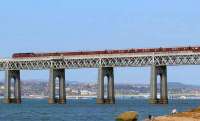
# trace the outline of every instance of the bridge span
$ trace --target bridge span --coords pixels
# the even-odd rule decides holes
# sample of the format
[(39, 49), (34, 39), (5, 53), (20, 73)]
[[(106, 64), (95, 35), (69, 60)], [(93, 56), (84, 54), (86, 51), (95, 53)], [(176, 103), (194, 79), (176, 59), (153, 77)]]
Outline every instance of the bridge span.
[[(0, 71), (5, 71), (5, 88), (4, 103), (21, 103), (20, 70), (49, 70), (50, 74), (49, 79), (49, 97), (48, 101), (50, 104), (55, 103), (63, 104), (66, 102), (65, 81), (65, 69), (84, 68), (98, 68), (98, 76), (97, 103), (104, 104), (115, 104), (114, 79), (114, 67), (140, 67), (151, 66), (151, 70), (150, 85), (151, 88), (150, 93), (151, 93), (150, 97), (149, 102), (155, 104), (168, 104), (167, 74), (167, 66), (190, 65), (200, 65), (200, 47), (177, 47), (175, 48), (156, 48), (138, 49), (116, 50), (94, 51), (67, 52), (43, 53), (17, 53), (13, 54), (12, 58), (0, 59)], [(57, 77), (59, 80), (59, 96), (57, 99), (55, 92), (55, 82)], [(107, 87), (107, 98), (104, 97), (105, 89), (104, 84), (105, 82), (104, 77), (107, 77), (108, 81)], [(14, 81), (14, 97), (11, 97), (11, 82), (12, 78)], [(160, 81), (160, 99), (158, 99), (157, 94), (157, 81)], [(156, 80), (158, 76), (160, 76), (160, 80)]]

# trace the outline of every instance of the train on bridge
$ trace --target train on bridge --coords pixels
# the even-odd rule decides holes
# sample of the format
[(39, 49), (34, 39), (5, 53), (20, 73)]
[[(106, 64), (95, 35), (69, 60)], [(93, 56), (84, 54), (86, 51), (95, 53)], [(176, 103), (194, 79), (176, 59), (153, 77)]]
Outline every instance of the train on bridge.
[[(163, 48), (153, 48), (117, 50), (90, 51), (68, 52), (41, 53), (17, 53), (13, 54), (12, 58), (0, 60), (0, 70), (5, 72), (5, 88), (4, 103), (21, 103), (20, 73), (21, 70), (49, 70), (49, 96), (48, 101), (50, 104), (57, 103), (62, 104), (66, 103), (65, 82), (65, 69), (84, 68), (98, 68), (97, 96), (96, 102), (100, 104), (115, 104), (114, 77), (114, 67), (138, 67), (151, 66), (150, 83), (150, 93), (149, 102), (155, 104), (167, 104), (168, 102), (167, 70), (167, 66), (190, 65), (200, 65), (200, 46), (193, 47), (187, 46), (189, 47)], [(59, 80), (59, 96), (55, 96), (56, 92), (55, 93), (57, 77)], [(11, 81), (14, 80), (14, 91), (11, 91)], [(161, 85), (158, 91), (157, 84), (158, 80)], [(107, 85), (105, 88), (104, 85), (105, 81), (107, 81)], [(13, 92), (14, 97), (10, 96)], [(157, 96), (159, 90), (160, 96)], [(107, 92), (103, 89), (106, 88)], [(103, 77), (107, 77), (107, 79)], [(104, 95), (107, 94), (107, 96)]]
[(67, 56), (84, 55), (90, 55), (107, 54), (118, 54), (135, 53), (140, 53), (157, 52), (176, 52), (185, 51), (200, 52), (200, 47), (183, 47), (169, 48), (165, 48), (159, 47), (161, 48), (154, 48), (138, 49), (134, 49), (118, 50), (111, 50), (95, 51), (88, 51), (66, 52), (60, 52), (44, 53), (14, 53), (12, 56), (12, 58), (26, 58), (41, 57), (58, 56)]

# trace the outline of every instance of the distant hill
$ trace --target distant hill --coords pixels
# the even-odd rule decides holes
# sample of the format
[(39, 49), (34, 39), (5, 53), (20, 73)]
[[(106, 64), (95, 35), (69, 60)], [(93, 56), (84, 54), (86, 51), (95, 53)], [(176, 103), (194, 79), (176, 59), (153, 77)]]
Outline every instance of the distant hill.
[(170, 89), (174, 88), (173, 89), (177, 88), (175, 89), (186, 88), (192, 88), (190, 89), (200, 88), (200, 85), (190, 85), (177, 82), (168, 82), (168, 88)]
[[(193, 85), (185, 84), (178, 82), (168, 82), (168, 88), (171, 89), (181, 89), (186, 88), (195, 89), (199, 88), (200, 90), (200, 85)], [(134, 83), (130, 84), (131, 83), (127, 84), (125, 83), (121, 84), (117, 83), (116, 82), (115, 87), (125, 88), (129, 87), (127, 88), (131, 88), (134, 84), (134, 86), (142, 86), (147, 87), (145, 86), (149, 87), (149, 84), (138, 84)], [(91, 83), (94, 81), (90, 82), (88, 82), (84, 81), (86, 82), (82, 81), (84, 82), (76, 81), (66, 81), (66, 84), (69, 85), (77, 85), (87, 83)], [(32, 83), (34, 82), (41, 83), (39, 82), (48, 83), (48, 81), (30, 80), (25, 80), (27, 81), (21, 81), (23, 82)], [(0, 80), (0, 85), (4, 85), (4, 80)], [(159, 89), (160, 85), (158, 82), (158, 87)], [(94, 82), (95, 84), (95, 81)]]
[[(185, 88), (190, 89), (198, 89), (196, 88), (200, 89), (200, 85), (194, 85), (190, 84), (192, 85), (185, 84), (178, 82), (168, 82), (168, 88), (171, 89), (187, 89)], [(130, 87), (128, 88), (130, 88), (134, 85), (135, 87), (139, 86), (138, 87), (142, 86), (146, 87), (147, 85), (149, 87), (151, 85), (147, 84), (132, 84), (133, 85), (129, 84), (116, 84), (115, 87), (126, 88)], [(160, 83), (157, 84), (158, 90), (160, 87)]]

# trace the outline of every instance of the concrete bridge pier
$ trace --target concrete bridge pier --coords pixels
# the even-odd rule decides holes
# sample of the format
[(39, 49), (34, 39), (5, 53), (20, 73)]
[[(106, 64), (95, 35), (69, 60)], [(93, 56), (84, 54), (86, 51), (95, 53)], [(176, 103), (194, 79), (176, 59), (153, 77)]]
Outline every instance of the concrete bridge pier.
[[(101, 67), (100, 69), (99, 67), (98, 74), (98, 83), (97, 88), (98, 86), (97, 94), (97, 98), (96, 102), (99, 104), (114, 104), (115, 102), (114, 84), (114, 76), (113, 67)], [(107, 77), (108, 81), (107, 86), (107, 98), (104, 97), (104, 91), (105, 93), (104, 86), (104, 81), (105, 83), (104, 77)]]
[[(155, 104), (168, 104), (168, 94), (167, 79), (167, 66), (152, 66), (151, 69), (151, 75), (150, 86), (151, 90), (150, 103)], [(160, 99), (158, 99), (157, 94), (157, 77), (160, 76)]]
[(155, 104), (159, 103), (158, 102), (157, 95), (157, 70), (156, 66), (152, 66), (151, 68), (151, 72), (150, 85), (150, 91), (151, 95), (150, 96), (150, 101), (149, 99), (150, 103)]
[(161, 79), (160, 82), (160, 99), (159, 103), (162, 104), (168, 104), (168, 92), (167, 77), (167, 66), (161, 66), (163, 67), (159, 67), (161, 68), (160, 79)]
[[(56, 103), (61, 104), (65, 104), (66, 102), (66, 98), (65, 83), (65, 69), (50, 69), (50, 73), (49, 88), (49, 96), (48, 103), (50, 104), (54, 104)], [(58, 93), (59, 91), (58, 98), (56, 95), (56, 83), (59, 83), (58, 88)], [(56, 82), (57, 81), (59, 82)]]
[[(4, 99), (4, 103), (15, 103), (20, 104), (21, 102), (21, 94), (20, 79), (20, 70), (6, 70), (5, 73), (5, 90)], [(13, 87), (12, 88), (12, 83), (13, 83)], [(12, 81), (13, 81), (15, 82), (11, 82)], [(13, 91), (13, 95), (12, 93)]]

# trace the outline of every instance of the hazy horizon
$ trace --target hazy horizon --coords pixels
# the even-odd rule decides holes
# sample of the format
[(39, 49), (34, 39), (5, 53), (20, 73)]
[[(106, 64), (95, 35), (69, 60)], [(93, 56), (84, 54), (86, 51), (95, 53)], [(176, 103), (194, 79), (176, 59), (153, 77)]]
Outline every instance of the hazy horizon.
[[(124, 82), (123, 81), (121, 82), (118, 81), (114, 84), (117, 85), (115, 84), (130, 85), (139, 85), (137, 84), (141, 85), (139, 84), (144, 85), (150, 85), (150, 83), (143, 83), (142, 81), (140, 82), (134, 83), (134, 81), (130, 81), (126, 82), (128, 81)], [(67, 83), (67, 82), (74, 83), (82, 83), (89, 84), (87, 83), (93, 84), (97, 83), (97, 80), (93, 80), (89, 81), (90, 80), (86, 81), (84, 81), (80, 80), (82, 81), (78, 80), (66, 80), (66, 85)], [(49, 81), (50, 80), (38, 79), (27, 79), (25, 80), (20, 80), (23, 82), (34, 82), (32, 81), (37, 82), (44, 82), (48, 83)], [(188, 84), (188, 83), (172, 81), (173, 82), (167, 82), (173, 84), (174, 83), (186, 85), (196, 86), (200, 86), (200, 83), (199, 85), (197, 84), (198, 85), (194, 84)], [(0, 80), (1, 83), (4, 83), (4, 80)], [(160, 84), (158, 81), (158, 86)]]

